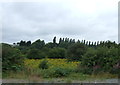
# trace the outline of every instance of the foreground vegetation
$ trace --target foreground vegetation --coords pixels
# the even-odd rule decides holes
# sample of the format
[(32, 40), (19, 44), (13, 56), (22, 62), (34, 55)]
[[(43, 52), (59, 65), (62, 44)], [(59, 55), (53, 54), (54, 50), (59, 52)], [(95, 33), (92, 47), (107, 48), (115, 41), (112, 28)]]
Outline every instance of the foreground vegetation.
[(67, 79), (69, 79), (65, 81), (78, 80), (86, 80), (98, 78), (98, 79), (115, 78), (120, 74), (120, 57), (119, 52), (120, 44), (118, 44), (114, 42), (108, 41), (92, 42), (83, 40), (81, 41), (75, 41), (74, 39), (64, 38), (60, 38), (59, 43), (56, 43), (56, 37), (54, 37), (53, 42), (46, 43), (42, 40), (36, 40), (35, 42), (31, 43), (31, 41), (21, 41), (12, 45), (2, 43), (2, 63), (3, 78), (12, 78), (31, 79), (31, 78), (36, 80), (43, 79), (55, 79), (53, 78)]
[[(33, 82), (64, 82), (68, 83), (84, 81), (93, 81), (97, 80), (101, 81), (106, 79), (115, 78), (117, 79), (117, 75), (115, 74), (111, 74), (107, 72), (106, 73), (102, 72), (98, 73), (99, 74), (94, 74), (94, 73), (90, 75), (88, 74), (84, 74), (80, 72), (77, 71), (77, 67), (80, 62), (75, 62), (77, 61), (71, 62), (69, 62), (65, 59), (43, 59), (39, 60), (31, 59), (25, 59), (24, 63), (25, 67), (24, 70), (15, 72), (16, 71), (12, 71), (6, 72), (3, 76), (3, 78), (12, 79), (10, 78), (15, 79), (25, 79), (26, 81)], [(38, 66), (42, 63), (44, 62), (42, 61), (48, 61), (47, 63), (48, 67), (47, 69), (43, 69)]]

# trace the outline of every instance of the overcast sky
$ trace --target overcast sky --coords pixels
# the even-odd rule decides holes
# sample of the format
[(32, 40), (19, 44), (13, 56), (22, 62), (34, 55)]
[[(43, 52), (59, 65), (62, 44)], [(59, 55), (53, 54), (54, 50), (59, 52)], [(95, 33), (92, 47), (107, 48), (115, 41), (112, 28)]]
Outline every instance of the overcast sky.
[(49, 42), (52, 41), (53, 37), (56, 36), (58, 40), (61, 37), (67, 37), (72, 38), (77, 40), (78, 39), (83, 40), (81, 39), (89, 40), (93, 41), (104, 40), (118, 41), (118, 1), (116, 0), (41, 0), (38, 2), (6, 2), (1, 4), (3, 5), (0, 5), (0, 12), (1, 10), (0, 16), (2, 16), (2, 20), (0, 17), (0, 21), (2, 21), (2, 42), (11, 43), (17, 42), (21, 40), (29, 40), (34, 41), (38, 39), (45, 40), (45, 42)]

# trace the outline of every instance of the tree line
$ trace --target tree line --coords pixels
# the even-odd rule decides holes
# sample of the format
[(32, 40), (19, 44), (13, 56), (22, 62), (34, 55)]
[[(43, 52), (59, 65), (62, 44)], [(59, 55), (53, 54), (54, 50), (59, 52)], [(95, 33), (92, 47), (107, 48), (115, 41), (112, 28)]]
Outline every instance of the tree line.
[[(120, 57), (119, 52), (120, 44), (119, 44), (114, 41), (115, 42), (109, 41), (100, 41), (94, 42), (83, 40), (78, 40), (66, 38), (60, 38), (58, 44), (56, 41), (56, 37), (54, 37), (52, 42), (45, 43), (44, 40), (41, 40), (39, 39), (35, 41), (34, 42), (21, 40), (20, 42), (14, 43), (12, 44), (14, 45), (10, 45), (8, 44), (2, 43), (3, 51), (2, 49), (3, 65), (3, 72), (4, 70), (13, 69), (18, 69), (23, 65), (19, 62), (26, 58), (31, 59), (36, 59), (51, 58), (55, 59), (62, 58), (62, 59), (64, 58), (68, 60), (69, 61), (79, 61), (81, 62), (80, 67), (81, 69), (81, 66), (84, 70), (85, 73), (86, 71), (89, 73), (102, 68), (102, 71), (109, 71), (115, 73), (119, 70), (117, 69), (120, 68)], [(79, 68), (78, 71), (80, 70)], [(89, 68), (89, 72), (88, 70)], [(116, 68), (117, 70), (115, 70)]]

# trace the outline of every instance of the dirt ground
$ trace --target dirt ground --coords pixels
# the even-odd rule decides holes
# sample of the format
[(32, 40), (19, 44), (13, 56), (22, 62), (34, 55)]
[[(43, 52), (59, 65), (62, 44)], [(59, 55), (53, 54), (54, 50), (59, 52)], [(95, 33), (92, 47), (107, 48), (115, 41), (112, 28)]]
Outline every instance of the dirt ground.
[[(75, 80), (71, 81), (67, 80), (69, 81), (65, 81), (62, 79), (58, 79), (44, 80), (32, 80), (18, 79), (2, 79), (1, 78), (0, 83), (118, 83), (118, 79), (113, 79), (101, 80), (103, 81), (99, 80), (85, 81), (81, 81)], [(119, 81), (119, 83), (120, 83), (120, 82)]]

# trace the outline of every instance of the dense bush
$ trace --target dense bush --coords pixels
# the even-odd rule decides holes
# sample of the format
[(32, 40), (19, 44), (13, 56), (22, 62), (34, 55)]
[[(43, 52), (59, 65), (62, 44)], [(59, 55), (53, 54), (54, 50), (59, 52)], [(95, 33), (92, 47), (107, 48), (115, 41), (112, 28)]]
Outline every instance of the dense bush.
[(48, 67), (48, 62), (45, 58), (39, 65), (39, 68), (42, 69), (48, 69), (49, 65)]
[(57, 67), (59, 68), (54, 68), (54, 72), (53, 76), (56, 77), (62, 77), (67, 76), (70, 72), (70, 70), (69, 69), (61, 68)]
[(97, 50), (97, 56), (99, 57), (98, 60), (100, 61), (98, 61), (101, 67), (102, 70), (103, 68), (103, 71), (111, 72), (110, 71), (115, 68), (112, 67), (117, 64), (119, 58), (118, 55), (118, 48), (110, 47), (112, 48), (104, 47), (99, 47)]
[(113, 47), (109, 49), (107, 56), (108, 56), (110, 57), (106, 59), (106, 63), (107, 63), (105, 67), (104, 68), (105, 70), (109, 70), (109, 72), (117, 74), (120, 72), (120, 56), (118, 54), (119, 50), (118, 52), (118, 48)]
[(93, 48), (89, 48), (86, 53), (82, 58), (81, 65), (88, 67), (92, 67), (91, 68), (98, 63), (97, 50), (96, 50)]
[(86, 53), (87, 49), (85, 45), (82, 43), (74, 43), (76, 44), (72, 44), (69, 48), (68, 46), (67, 55), (67, 59), (70, 60), (77, 60), (77, 61), (82, 59), (82, 56)]
[(46, 56), (44, 52), (37, 49), (30, 49), (27, 55), (27, 58), (32, 59), (41, 59), (46, 57), (44, 56)]
[(93, 69), (89, 67), (83, 66), (79, 63), (75, 71), (77, 73), (90, 74), (94, 73), (93, 72)]
[(63, 48), (52, 48), (49, 50), (48, 57), (49, 58), (65, 58), (65, 56), (66, 50)]
[(87, 52), (86, 53), (82, 58), (81, 64), (82, 66), (90, 69), (94, 72), (98, 71), (99, 68), (99, 71), (110, 72), (114, 69), (113, 67), (115, 66), (118, 61), (119, 57), (118, 56), (118, 49), (113, 47), (110, 48), (106, 47), (102, 46), (104, 47), (99, 47), (95, 49), (93, 48), (89, 48)]
[(52, 78), (65, 77), (69, 75), (72, 71), (69, 69), (62, 68), (56, 67), (58, 68), (47, 69), (42, 71), (41, 74), (44, 78)]
[(18, 49), (14, 48), (11, 46), (7, 44), (4, 44), (3, 42), (2, 47), (2, 70), (4, 71), (8, 71), (13, 70), (14, 71), (22, 69), (23, 65), (23, 63), (24, 57)]

